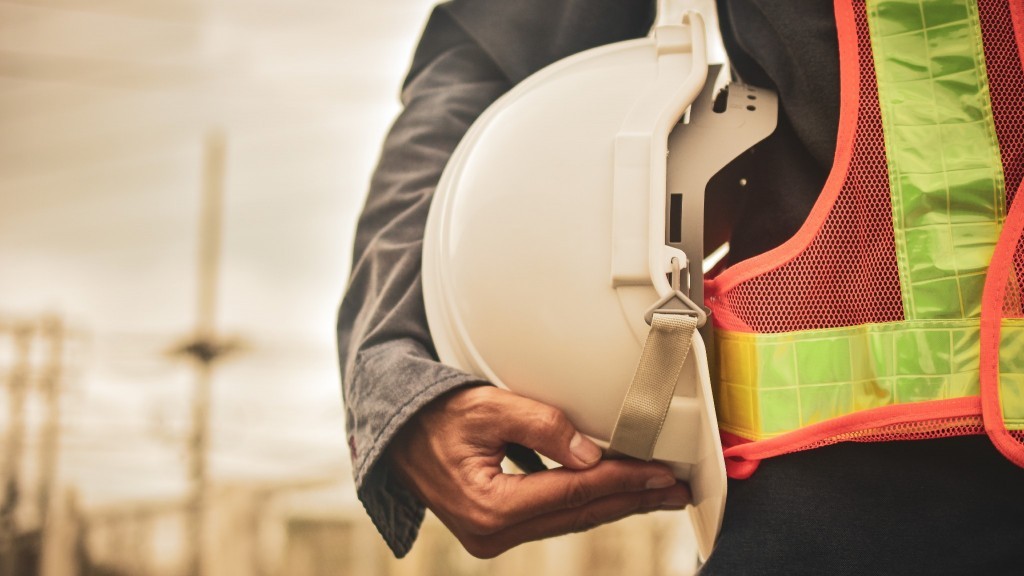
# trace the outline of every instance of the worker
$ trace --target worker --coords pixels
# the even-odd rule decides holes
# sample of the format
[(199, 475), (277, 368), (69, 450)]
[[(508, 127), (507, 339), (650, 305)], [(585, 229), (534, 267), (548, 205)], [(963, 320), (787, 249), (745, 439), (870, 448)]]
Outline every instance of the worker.
[[(1012, 201), (1024, 175), (1024, 71), (1024, 7), (1019, 0), (782, 2), (723, 0), (717, 3), (721, 30), (733, 70), (743, 81), (777, 90), (781, 107), (776, 132), (757, 148), (756, 163), (730, 239), (730, 269), (708, 284), (721, 355), (717, 403), (730, 466), (729, 496), (718, 544), (701, 574), (1011, 574), (1024, 565), (1024, 470), (1014, 461), (1021, 423), (981, 413), (982, 390), (998, 389), (1010, 414), (1021, 385), (1014, 372), (1019, 340), (1012, 317), (1022, 317), (1013, 261), (1021, 225)], [(434, 8), (402, 90), (403, 109), (385, 142), (357, 232), (353, 273), (337, 322), (349, 440), (359, 498), (396, 556), (407, 554), (428, 506), (475, 556), (491, 557), (523, 542), (584, 529), (635, 513), (684, 507), (690, 494), (660, 463), (608, 458), (557, 409), (498, 388), (437, 361), (423, 307), (420, 254), (430, 199), (448, 159), (473, 120), (500, 96), (543, 66), (581, 50), (646, 34), (654, 17), (651, 3), (614, 0), (523, 0), (515, 3), (454, 0)], [(534, 449), (563, 467), (527, 475), (504, 475), (499, 465), (506, 454), (530, 466)], [(735, 352), (780, 344), (761, 372), (736, 370)], [(755, 390), (763, 409), (757, 418), (733, 391)], [(842, 375), (816, 358), (849, 358)], [(997, 291), (983, 285), (992, 273), (1005, 280)], [(988, 332), (978, 326), (984, 307), (989, 315)], [(937, 407), (931, 421), (919, 408)], [(864, 414), (881, 415), (877, 427)], [(810, 387), (797, 386), (806, 372)]]

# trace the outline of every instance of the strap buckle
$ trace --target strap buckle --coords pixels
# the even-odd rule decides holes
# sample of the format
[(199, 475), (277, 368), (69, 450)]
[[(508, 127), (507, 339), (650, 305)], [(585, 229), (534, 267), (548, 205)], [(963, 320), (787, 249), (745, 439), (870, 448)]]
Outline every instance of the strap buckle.
[[(645, 312), (644, 319), (648, 326), (652, 324), (654, 313), (688, 315), (697, 318), (698, 329), (706, 324), (710, 312), (690, 299), (680, 288), (682, 272), (680, 263), (678, 258), (672, 257), (671, 262), (672, 267), (671, 280), (671, 291), (661, 298)], [(673, 301), (680, 301), (686, 308), (667, 308), (666, 305)]]

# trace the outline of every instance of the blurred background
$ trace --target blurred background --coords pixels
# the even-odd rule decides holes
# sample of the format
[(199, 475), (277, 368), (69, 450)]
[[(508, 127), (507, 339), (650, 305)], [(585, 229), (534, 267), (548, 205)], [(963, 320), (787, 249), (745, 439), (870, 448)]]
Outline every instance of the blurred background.
[(394, 0), (360, 3), (319, 0), (0, 0), (0, 576), (143, 575), (189, 576), (549, 574), (690, 574), (694, 568), (694, 549), (684, 514), (655, 514), (575, 536), (524, 546), (488, 563), (470, 558), (432, 517), (409, 558), (397, 562), (389, 554), (355, 498), (346, 448), (334, 338), (334, 318), (349, 267), (353, 229), (383, 135), (398, 109), (399, 85), (432, 1)]

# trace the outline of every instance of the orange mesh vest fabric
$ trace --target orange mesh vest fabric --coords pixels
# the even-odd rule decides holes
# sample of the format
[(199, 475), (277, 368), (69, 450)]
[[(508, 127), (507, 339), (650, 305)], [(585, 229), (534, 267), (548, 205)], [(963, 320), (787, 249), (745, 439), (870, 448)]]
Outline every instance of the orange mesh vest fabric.
[[(988, 433), (1002, 453), (1024, 467), (1024, 363), (1007, 356), (1024, 345), (1024, 202), (1015, 202), (1024, 174), (1024, 4), (1018, 0), (981, 0), (977, 3), (875, 2), (836, 0), (842, 96), (839, 132), (833, 171), (801, 231), (782, 246), (734, 266), (706, 284), (716, 329), (717, 363), (716, 396), (730, 476), (750, 475), (759, 459), (842, 441), (880, 441)], [(965, 74), (977, 80), (997, 166), (990, 170), (971, 165), (959, 170), (956, 130), (975, 127), (972, 118), (922, 127), (905, 118), (916, 111), (902, 87), (914, 84), (915, 62), (904, 62), (896, 46), (922, 37), (932, 77), (923, 79), (934, 93)], [(965, 254), (992, 263), (982, 271), (951, 268), (950, 278), (935, 275), (947, 268), (941, 258), (919, 254), (937, 230), (927, 225), (938, 218), (926, 209), (935, 196), (914, 193), (913, 163), (936, 165), (934, 177), (946, 179), (946, 205), (958, 204), (958, 190), (979, 191), (966, 176), (988, 184), (1001, 196), (991, 206), (991, 223), (963, 222), (954, 205), (941, 223), (951, 236), (950, 260)], [(932, 130), (944, 136), (945, 157), (924, 153), (908, 160), (895, 131), (905, 134)], [(966, 54), (943, 52), (942, 34), (958, 34), (973, 26), (980, 41), (972, 64), (964, 65)], [(881, 18), (868, 19), (888, 10), (921, 11), (921, 30), (895, 30)], [(903, 77), (887, 71), (881, 87), (875, 62), (880, 45)], [(936, 312), (925, 303), (946, 293), (960, 305)], [(930, 270), (915, 263), (936, 258)], [(935, 97), (937, 116), (943, 113), (941, 98)], [(935, 73), (953, 69), (948, 80)], [(993, 229), (991, 246), (982, 237)]]

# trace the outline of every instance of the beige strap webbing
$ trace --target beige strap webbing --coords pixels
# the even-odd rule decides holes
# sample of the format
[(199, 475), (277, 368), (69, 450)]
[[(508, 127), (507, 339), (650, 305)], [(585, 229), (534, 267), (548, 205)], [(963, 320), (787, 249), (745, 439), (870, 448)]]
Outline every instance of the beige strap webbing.
[(609, 447), (612, 451), (645, 460), (650, 460), (667, 415), (677, 381), (691, 346), (691, 340), (698, 323), (697, 317), (685, 314), (655, 312), (653, 316), (650, 329), (636, 370), (624, 400), (613, 431)]

